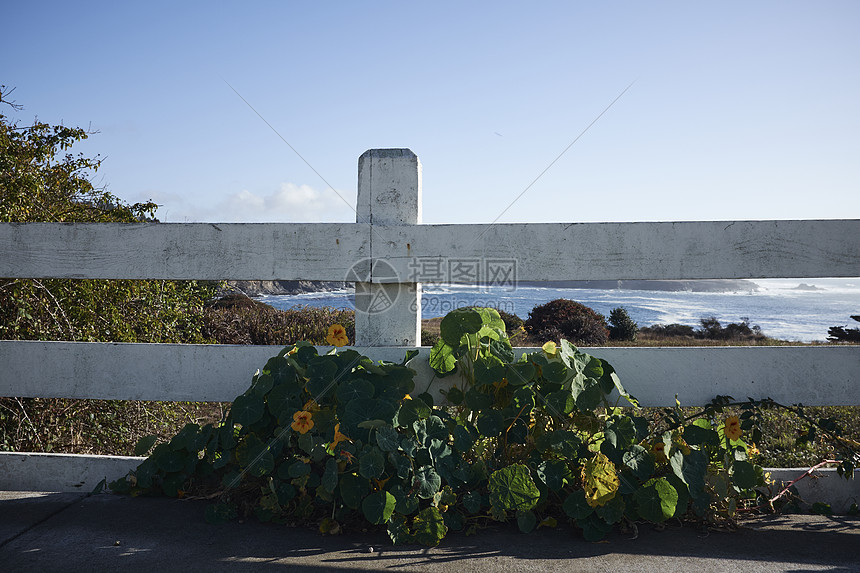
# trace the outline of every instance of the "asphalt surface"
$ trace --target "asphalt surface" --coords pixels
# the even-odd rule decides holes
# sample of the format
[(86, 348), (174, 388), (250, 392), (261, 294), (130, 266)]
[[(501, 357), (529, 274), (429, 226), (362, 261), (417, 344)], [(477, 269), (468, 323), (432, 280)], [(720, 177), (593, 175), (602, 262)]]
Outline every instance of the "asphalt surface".
[(661, 572), (674, 571), (728, 572), (749, 571), (860, 571), (860, 517), (830, 517), (803, 515), (769, 516), (747, 521), (739, 531), (703, 531), (673, 523), (661, 530), (647, 524), (640, 527), (635, 540), (632, 533), (613, 533), (605, 542), (591, 543), (584, 540), (571, 528), (561, 528), (524, 535), (509, 527), (488, 528), (471, 537), (451, 532), (437, 548), (392, 546), (386, 535), (381, 531), (324, 537), (312, 530), (263, 524), (253, 521), (211, 525), (203, 520), (204, 503), (163, 498), (135, 498), (106, 494), (87, 497), (77, 494), (2, 492), (0, 496), (0, 571), (187, 571), (300, 570), (310, 573), (318, 571), (385, 571), (394, 570), (478, 572), (539, 571)]

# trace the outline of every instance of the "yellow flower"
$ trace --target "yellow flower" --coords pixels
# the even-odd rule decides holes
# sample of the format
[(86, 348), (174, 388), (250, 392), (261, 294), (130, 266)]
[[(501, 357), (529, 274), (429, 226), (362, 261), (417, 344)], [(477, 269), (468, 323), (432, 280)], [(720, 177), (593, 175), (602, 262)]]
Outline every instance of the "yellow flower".
[(732, 440), (736, 440), (740, 438), (742, 434), (741, 424), (739, 418), (736, 416), (730, 416), (725, 420), (724, 427), (724, 432), (726, 437)]
[(555, 342), (549, 341), (542, 346), (542, 350), (546, 353), (547, 356), (551, 357), (555, 357), (557, 353), (557, 346)]
[(341, 347), (347, 345), (349, 341), (344, 327), (339, 324), (334, 324), (329, 327), (326, 339), (327, 343), (337, 347)]
[(314, 425), (312, 418), (312, 413), (307, 411), (299, 411), (293, 414), (294, 420), (290, 427), (301, 434), (307, 433)]
[(404, 396), (403, 400), (412, 400), (412, 397), (408, 393)]

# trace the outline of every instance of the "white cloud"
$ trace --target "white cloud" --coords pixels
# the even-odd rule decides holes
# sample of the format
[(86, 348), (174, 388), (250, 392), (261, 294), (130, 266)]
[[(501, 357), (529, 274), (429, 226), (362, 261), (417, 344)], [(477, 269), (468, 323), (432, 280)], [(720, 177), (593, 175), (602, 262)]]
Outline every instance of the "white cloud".
[(355, 198), (353, 194), (348, 195), (328, 189), (320, 191), (308, 185), (297, 185), (293, 183), (282, 183), (278, 190), (268, 193), (257, 194), (246, 189), (222, 198), (214, 203), (207, 205), (183, 198), (175, 194), (153, 192), (148, 195), (161, 206), (157, 214), (158, 218), (165, 222), (355, 222), (354, 206)]

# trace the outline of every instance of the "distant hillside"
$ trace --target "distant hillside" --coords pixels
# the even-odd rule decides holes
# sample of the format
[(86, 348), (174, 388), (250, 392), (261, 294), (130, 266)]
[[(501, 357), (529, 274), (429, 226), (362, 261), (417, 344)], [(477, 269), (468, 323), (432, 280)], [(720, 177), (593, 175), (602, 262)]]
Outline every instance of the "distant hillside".
[(711, 279), (709, 280), (628, 280), (606, 281), (551, 281), (547, 282), (519, 281), (517, 286), (530, 287), (540, 287), (564, 289), (640, 290), (684, 292), (747, 292), (760, 290), (760, 286), (751, 280), (739, 279)]
[[(607, 281), (551, 281), (547, 282), (521, 281), (516, 284), (521, 287), (538, 287), (564, 289), (640, 290), (686, 292), (747, 292), (760, 290), (760, 286), (750, 280), (721, 279), (723, 280), (629, 280)], [(298, 281), (285, 280), (281, 281), (228, 281), (228, 286), (239, 290), (249, 296), (272, 295), (293, 295), (311, 292), (321, 292), (347, 289), (352, 287), (352, 283), (339, 281)]]

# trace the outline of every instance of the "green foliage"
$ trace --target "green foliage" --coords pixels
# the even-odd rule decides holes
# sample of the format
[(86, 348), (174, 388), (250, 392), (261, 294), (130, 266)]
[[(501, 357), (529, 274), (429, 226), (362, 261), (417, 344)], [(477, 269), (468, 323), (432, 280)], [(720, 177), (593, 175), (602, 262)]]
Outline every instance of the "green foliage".
[[(215, 293), (215, 285), (193, 282), (157, 281), (53, 280), (0, 279), (0, 338), (15, 340), (50, 340), (148, 342), (207, 342), (201, 332), (203, 303)], [(100, 222), (133, 223), (152, 217), (157, 206), (151, 202), (129, 205), (102, 188), (95, 188), (91, 181), (102, 160), (64, 152), (89, 135), (84, 129), (48, 125), (37, 121), (23, 128), (0, 113), (0, 222)]]
[(750, 326), (748, 318), (742, 319), (740, 323), (731, 323), (724, 327), (721, 324), (714, 316), (700, 319), (700, 328), (695, 332), (695, 336), (702, 339), (721, 340), (748, 340), (765, 338), (758, 326)]
[[(42, 340), (193, 343), (211, 342), (203, 333), (203, 304), (215, 294), (216, 285), (190, 281), (143, 281), (0, 279), (0, 338), (10, 340)], [(0, 223), (29, 222), (92, 222), (133, 223), (151, 219), (157, 206), (150, 202), (130, 205), (90, 182), (102, 160), (68, 152), (74, 144), (89, 137), (84, 129), (35, 123), (23, 127), (0, 113)], [(138, 436), (136, 427), (162, 432), (161, 419), (186, 419), (184, 406), (169, 407), (163, 403), (145, 404), (125, 404), (118, 402), (0, 398), (0, 449), (50, 451), (70, 448), (80, 452), (110, 451), (108, 444), (122, 443), (130, 450)], [(8, 101), (8, 91), (0, 85), (0, 103), (21, 109)]]
[(575, 344), (586, 345), (599, 345), (604, 343), (608, 340), (609, 334), (605, 318), (590, 308), (577, 302), (566, 299), (557, 299), (534, 308), (525, 322), (525, 326), (531, 337), (541, 341), (556, 340), (563, 338), (567, 339)]
[[(440, 408), (428, 394), (414, 395), (414, 372), (407, 365), (412, 353), (401, 363), (375, 363), (351, 349), (321, 355), (307, 342), (287, 347), (255, 374), (247, 391), (236, 399), (221, 424), (188, 425), (170, 441), (158, 445), (134, 473), (110, 485), (113, 490), (134, 495), (203, 496), (214, 501), (206, 516), (213, 522), (245, 514), (276, 523), (317, 522), (326, 533), (350, 526), (385, 525), (392, 542), (437, 545), (450, 529), (472, 531), (489, 520), (514, 521), (523, 533), (566, 518), (589, 540), (600, 540), (618, 523), (635, 520), (661, 522), (672, 517), (692, 516), (704, 520), (733, 519), (740, 504), (754, 499), (765, 484), (762, 470), (749, 460), (749, 447), (741, 435), (756, 437), (755, 414), (736, 420), (718, 415), (729, 402), (721, 398), (698, 416), (688, 417), (679, 408), (668, 409), (654, 420), (645, 419), (609, 363), (584, 353), (564, 339), (516, 359), (499, 313), (491, 309), (458, 309), (444, 318), (430, 359), (439, 376), (460, 374), (445, 393), (450, 404)], [(627, 400), (634, 408), (617, 407), (618, 400)]]
[(626, 310), (621, 306), (610, 311), (609, 324), (609, 337), (611, 340), (624, 341), (635, 341), (639, 329), (635, 321), (631, 319)]
[(344, 325), (349, 340), (354, 340), (354, 311), (327, 308), (303, 307), (280, 310), (252, 299), (241, 293), (234, 293), (212, 300), (206, 304), (203, 314), (204, 325), (202, 332), (204, 336), (223, 344), (284, 345), (304, 340), (319, 345), (326, 345), (327, 327), (334, 323)]

